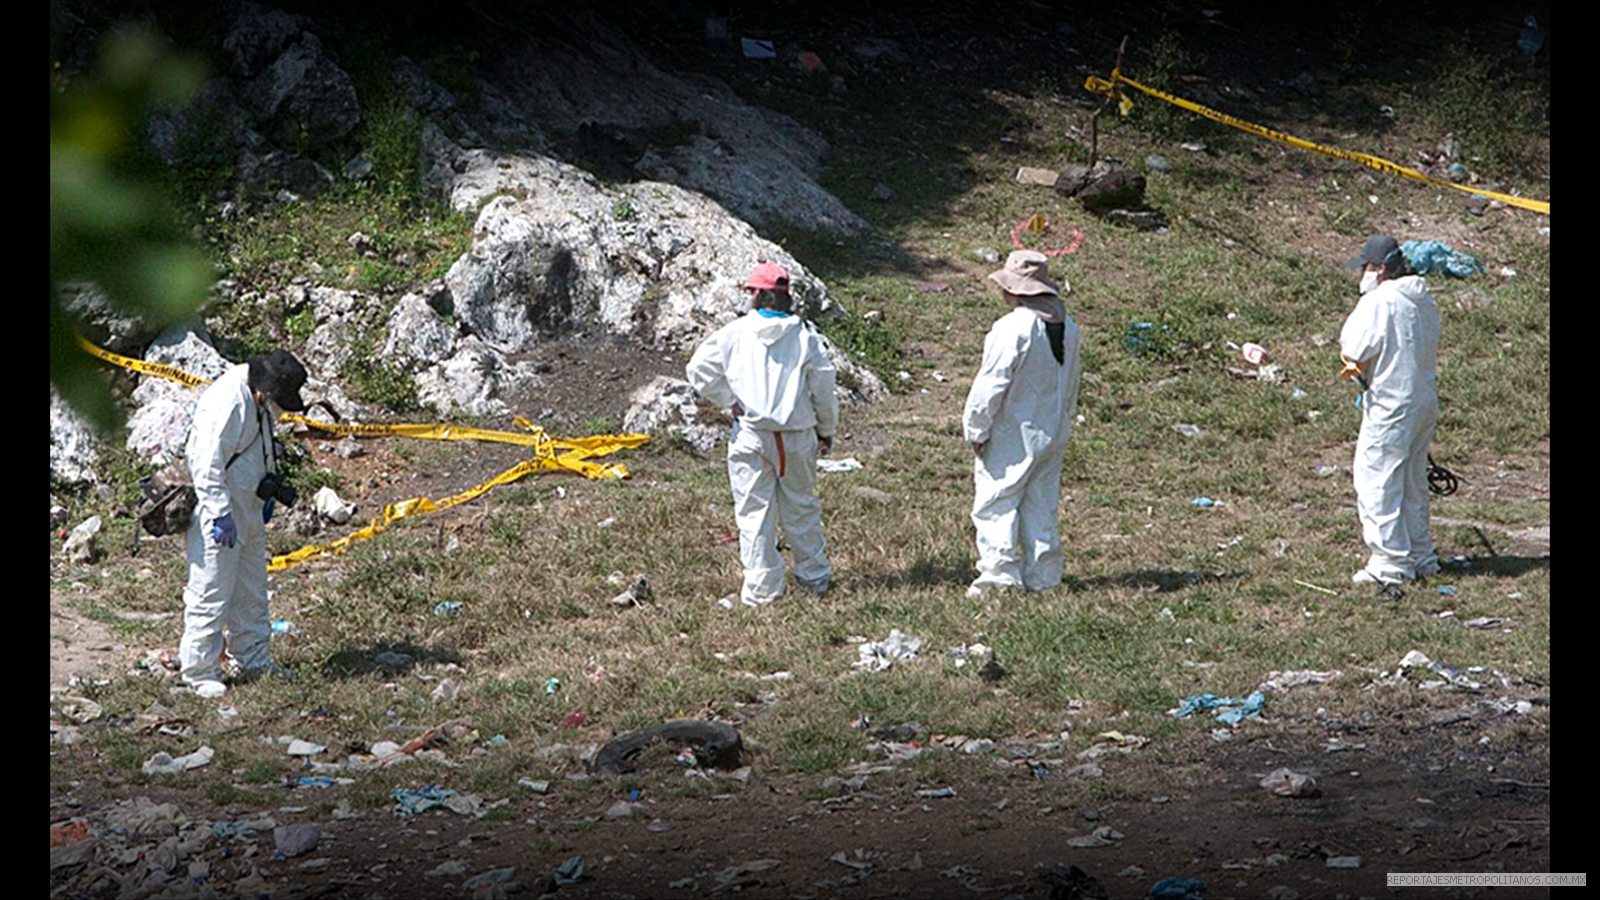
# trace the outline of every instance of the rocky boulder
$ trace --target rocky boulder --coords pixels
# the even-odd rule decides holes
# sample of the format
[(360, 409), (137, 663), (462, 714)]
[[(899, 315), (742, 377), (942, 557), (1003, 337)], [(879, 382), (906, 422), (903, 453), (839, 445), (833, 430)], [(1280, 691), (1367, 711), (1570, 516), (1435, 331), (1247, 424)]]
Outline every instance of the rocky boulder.
[(85, 338), (103, 348), (122, 355), (138, 356), (159, 331), (137, 317), (119, 310), (99, 287), (91, 283), (63, 283), (59, 288), (63, 309)]
[[(260, 121), (267, 136), (281, 146), (324, 146), (343, 138), (356, 128), (361, 118), (361, 108), (353, 85), (348, 75), (324, 53), (320, 39), (309, 31), (303, 31), (245, 85), (241, 95), (244, 104)], [(263, 55), (271, 43), (253, 45), (255, 55)]]
[(352, 358), (352, 345), (358, 342), (381, 321), (382, 312), (372, 298), (362, 294), (319, 285), (305, 291), (312, 308), (315, 325), (307, 340), (300, 358), (304, 364), (326, 376), (337, 375)]
[(691, 385), (687, 381), (658, 375), (652, 381), (636, 390), (630, 397), (630, 407), (624, 418), (623, 431), (631, 433), (648, 433), (664, 429), (670, 434), (682, 437), (699, 452), (710, 452), (723, 437), (723, 429), (698, 423), (697, 405)]
[(408, 293), (396, 304), (389, 318), (386, 342), (376, 356), (378, 363), (404, 369), (429, 365), (439, 362), (453, 355), (456, 340), (455, 329), (452, 324), (446, 322), (420, 294)]
[(501, 397), (512, 390), (538, 386), (539, 380), (531, 363), (510, 363), (501, 352), (470, 335), (456, 343), (457, 350), (453, 356), (418, 373), (414, 378), (420, 402), (433, 406), (441, 415), (462, 412), (487, 418), (506, 415), (511, 411)]
[[(142, 376), (131, 397), (136, 407), (128, 422), (127, 448), (158, 466), (182, 455), (195, 404), (204, 386), (191, 388), (159, 377)], [(172, 366), (194, 375), (213, 380), (225, 373), (231, 364), (212, 347), (210, 335), (203, 324), (191, 322), (169, 329), (154, 341), (142, 357), (147, 361)]]
[(640, 173), (717, 197), (738, 216), (759, 225), (791, 225), (811, 231), (852, 234), (869, 228), (865, 222), (817, 183), (828, 148), (822, 136), (786, 115), (746, 104), (719, 79), (660, 71), (624, 33), (594, 15), (572, 16), (550, 6), (531, 13), (541, 19), (525, 48), (498, 61), (492, 83), (485, 80), (469, 127), (456, 120), (461, 114), (448, 93), (410, 67), (397, 74), (397, 82), (415, 107), (446, 126), (463, 146), (538, 152), (548, 143), (563, 149), (561, 155), (616, 181)]
[(50, 414), (50, 470), (52, 483), (75, 483), (96, 480), (93, 466), (98, 457), (96, 436), (90, 425), (73, 410), (52, 387)]
[[(824, 285), (782, 248), (766, 240), (715, 201), (674, 185), (648, 181), (618, 186), (602, 184), (589, 173), (543, 156), (500, 157), (467, 150), (468, 167), (456, 183), (457, 208), (468, 208), (497, 191), (511, 191), (520, 196), (495, 195), (478, 216), (472, 249), (454, 264), (445, 279), (461, 326), (504, 354), (531, 350), (543, 336), (574, 328), (597, 328), (656, 349), (688, 350), (706, 334), (748, 309), (748, 300), (738, 287), (757, 262), (778, 262), (790, 271), (795, 298), (807, 316), (816, 319), (839, 314)], [(857, 386), (851, 398), (876, 396), (884, 390), (876, 376), (830, 348), (845, 383)]]

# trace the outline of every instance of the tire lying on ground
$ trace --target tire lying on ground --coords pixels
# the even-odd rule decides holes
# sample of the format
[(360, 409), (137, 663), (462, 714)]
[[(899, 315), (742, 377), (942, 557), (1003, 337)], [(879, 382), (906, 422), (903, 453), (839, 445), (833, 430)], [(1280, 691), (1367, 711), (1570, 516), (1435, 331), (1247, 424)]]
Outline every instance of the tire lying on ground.
[(741, 739), (736, 729), (726, 724), (681, 718), (622, 735), (606, 744), (595, 757), (593, 769), (600, 774), (622, 774), (633, 770), (633, 759), (643, 750), (657, 742), (694, 747), (700, 763), (711, 768), (737, 766), (741, 750)]

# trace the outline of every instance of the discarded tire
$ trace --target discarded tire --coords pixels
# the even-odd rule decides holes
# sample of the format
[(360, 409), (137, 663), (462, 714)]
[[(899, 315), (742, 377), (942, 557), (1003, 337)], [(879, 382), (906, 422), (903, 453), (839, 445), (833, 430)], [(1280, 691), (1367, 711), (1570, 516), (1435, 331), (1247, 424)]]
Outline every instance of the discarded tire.
[(741, 749), (741, 739), (736, 729), (726, 724), (701, 720), (681, 719), (667, 722), (623, 735), (606, 744), (595, 757), (594, 770), (601, 774), (621, 774), (632, 770), (632, 760), (642, 751), (657, 742), (695, 747), (698, 761), (705, 765), (715, 767), (737, 766)]

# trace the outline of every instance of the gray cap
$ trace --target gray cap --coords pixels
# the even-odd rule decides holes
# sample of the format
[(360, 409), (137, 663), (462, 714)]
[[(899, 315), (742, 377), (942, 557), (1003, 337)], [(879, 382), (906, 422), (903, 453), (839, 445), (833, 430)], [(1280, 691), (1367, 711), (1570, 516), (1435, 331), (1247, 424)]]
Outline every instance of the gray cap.
[(1346, 268), (1356, 269), (1368, 264), (1374, 265), (1393, 266), (1398, 260), (1403, 259), (1398, 242), (1393, 237), (1385, 235), (1374, 235), (1366, 240), (1359, 255), (1346, 264)]

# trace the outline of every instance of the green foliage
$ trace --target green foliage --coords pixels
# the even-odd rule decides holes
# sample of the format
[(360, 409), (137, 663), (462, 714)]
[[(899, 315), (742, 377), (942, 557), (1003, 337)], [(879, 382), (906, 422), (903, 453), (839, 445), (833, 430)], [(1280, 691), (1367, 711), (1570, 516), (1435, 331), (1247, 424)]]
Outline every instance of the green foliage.
[(841, 314), (822, 320), (818, 324), (823, 333), (841, 349), (847, 352), (852, 358), (871, 369), (890, 386), (899, 384), (894, 376), (899, 367), (903, 337), (898, 329), (888, 324), (880, 317), (869, 319), (847, 310), (840, 304)]
[(314, 329), (315, 325), (315, 314), (313, 309), (308, 303), (301, 311), (289, 317), (285, 323), (285, 329), (289, 336), (298, 342), (302, 342), (308, 338)]
[[(1173, 92), (1177, 85), (1177, 74), (1190, 62), (1182, 37), (1174, 32), (1166, 32), (1151, 46), (1149, 66), (1137, 80), (1157, 90)], [(1178, 108), (1134, 92), (1135, 106), (1131, 116), (1145, 130), (1165, 140), (1177, 140), (1184, 136), (1192, 114)], [(1108, 115), (1115, 111), (1108, 110)]]
[(410, 374), (400, 369), (375, 361), (374, 355), (381, 336), (369, 331), (365, 331), (358, 334), (350, 343), (351, 356), (341, 370), (341, 378), (353, 387), (358, 399), (378, 404), (398, 414), (412, 413), (422, 409), (414, 381)]
[(613, 204), (611, 211), (612, 217), (618, 221), (629, 221), (637, 218), (637, 212), (630, 202), (626, 199), (622, 199)]
[(1521, 163), (1537, 138), (1549, 139), (1549, 94), (1548, 71), (1498, 70), (1494, 60), (1464, 43), (1449, 46), (1436, 79), (1429, 108), (1438, 128), (1455, 134), (1458, 156), (1470, 161), (1476, 158), (1473, 168), (1500, 173)]
[(402, 96), (391, 89), (366, 108), (366, 118), (361, 139), (362, 146), (373, 164), (372, 176), (381, 191), (393, 197), (413, 202), (421, 197), (417, 163), (423, 125), (412, 112)]
[(339, 476), (328, 470), (315, 465), (309, 454), (296, 442), (281, 442), (282, 450), (279, 461), (279, 470), (285, 482), (297, 491), (302, 501), (307, 501), (316, 491), (325, 486), (337, 489), (340, 485)]
[(101, 429), (110, 428), (118, 414), (103, 380), (94, 375), (99, 365), (74, 345), (75, 323), (62, 307), (59, 287), (63, 282), (92, 281), (104, 290), (115, 307), (158, 327), (178, 320), (198, 308), (214, 275), (203, 254), (189, 243), (165, 196), (161, 179), (139, 169), (135, 138), (147, 107), (175, 103), (198, 87), (202, 77), (197, 63), (163, 54), (158, 36), (128, 29), (111, 35), (103, 47), (95, 74), (80, 78), (53, 68), (50, 89), (50, 381), (73, 407)]

